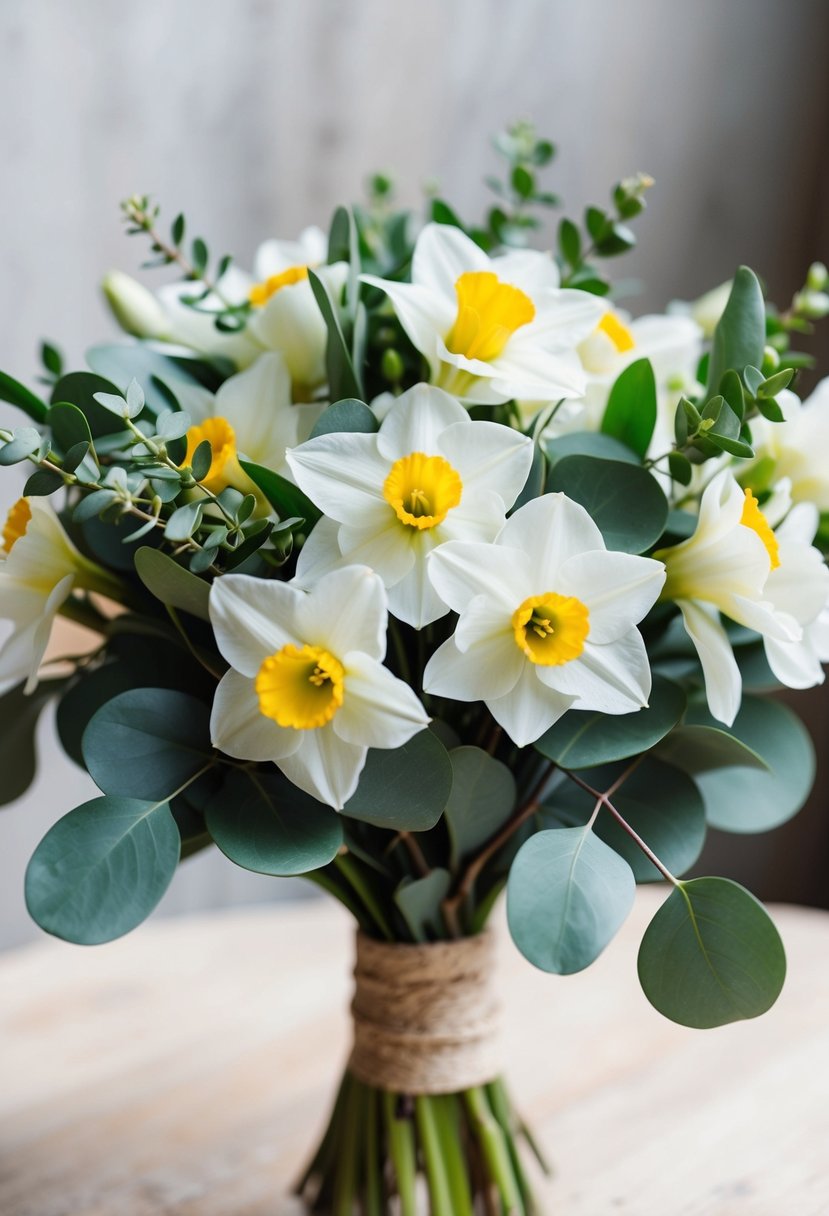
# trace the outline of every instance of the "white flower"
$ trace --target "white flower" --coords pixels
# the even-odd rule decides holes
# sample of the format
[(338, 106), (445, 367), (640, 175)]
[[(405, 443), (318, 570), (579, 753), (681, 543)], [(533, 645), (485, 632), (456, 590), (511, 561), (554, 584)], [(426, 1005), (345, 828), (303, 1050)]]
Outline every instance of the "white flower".
[(366, 275), (362, 279), (386, 292), (408, 337), (429, 363), (432, 382), (468, 402), (497, 403), (513, 398), (545, 400), (581, 395), (587, 382), (574, 348), (592, 331), (607, 306), (597, 298), (581, 291), (560, 289), (557, 267), (548, 255), (532, 251), (514, 252), (491, 258), (457, 228), (433, 223), (426, 226), (418, 237), (413, 255), (411, 283), (397, 283)]
[(398, 748), (430, 721), (411, 688), (384, 667), (387, 619), (386, 597), (380, 578), (364, 567), (348, 567), (327, 575), (307, 593), (288, 583), (227, 574), (211, 584), (210, 616), (219, 649), (231, 666), (217, 688), (210, 720), (213, 746), (236, 758), (276, 764), (293, 783), (317, 799), (340, 810), (355, 791), (369, 748)]
[(286, 454), (296, 482), (325, 514), (306, 542), (298, 562), (297, 579), (311, 582), (323, 571), (344, 563), (365, 562), (379, 573), (388, 591), (390, 609), (396, 617), (419, 628), (445, 614), (448, 607), (426, 576), (426, 556), (439, 545), (453, 539), (493, 540), (504, 523), (505, 515), (525, 484), (532, 460), (532, 442), (511, 428), (486, 421), (472, 421), (460, 403), (439, 389), (419, 384), (401, 396), (386, 414), (376, 434), (340, 433), (320, 436)]
[(258, 493), (257, 489), (240, 467), (238, 457), (239, 453), (254, 462), (290, 478), (285, 458), (286, 449), (306, 438), (319, 415), (319, 407), (312, 405), (292, 404), (290, 377), (281, 355), (273, 353), (261, 356), (250, 368), (227, 379), (214, 395), (200, 388), (176, 384), (179, 403), (190, 415), (193, 423), (187, 434), (187, 454), (185, 462), (189, 463), (195, 450), (206, 438), (214, 452), (211, 467), (203, 482), (208, 489), (217, 494), (230, 485), (244, 493)]
[(751, 430), (758, 462), (746, 475), (750, 476), (754, 470), (766, 481), (787, 478), (791, 483), (792, 498), (797, 502), (814, 503), (821, 512), (829, 512), (829, 461), (826, 454), (829, 450), (829, 376), (820, 382), (812, 393), (802, 404), (793, 392), (785, 390), (778, 395), (777, 400), (784, 414), (784, 421), (777, 423), (760, 418), (751, 420)]
[(782, 684), (792, 688), (807, 688), (824, 682), (824, 674), (821, 664), (829, 661), (829, 572), (819, 551), (812, 543), (818, 524), (818, 511), (812, 504), (800, 503), (794, 507), (775, 530), (778, 564), (772, 569), (765, 587), (765, 594), (777, 610), (793, 618), (802, 627), (802, 639), (789, 641), (769, 636), (764, 637), (765, 652), (771, 669)]
[(697, 323), (706, 339), (712, 338), (730, 297), (733, 285), (732, 280), (728, 280), (705, 293), (693, 302), (673, 301), (668, 308), (669, 314), (689, 316)]
[(652, 679), (643, 639), (635, 627), (655, 602), (664, 580), (664, 567), (655, 560), (606, 550), (601, 533), (585, 509), (559, 492), (534, 499), (513, 514), (493, 545), (453, 542), (437, 550), (429, 560), (429, 574), (442, 598), (460, 615), (455, 634), (434, 653), (423, 674), (425, 691), (463, 701), (484, 700), (492, 714), (519, 747), (533, 742), (570, 708), (625, 715), (647, 705)]
[[(681, 610), (684, 625), (697, 650), (703, 671), (709, 707), (713, 716), (731, 726), (741, 701), (741, 675), (720, 618), (720, 613), (758, 633), (768, 641), (800, 644), (804, 632), (788, 606), (786, 571), (778, 578), (776, 595), (770, 575), (782, 564), (777, 538), (750, 490), (743, 491), (727, 468), (716, 475), (703, 492), (696, 530), (688, 540), (656, 553), (665, 564), (668, 575), (661, 598), (675, 601)], [(810, 583), (813, 573), (798, 565), (798, 574)], [(801, 594), (811, 594), (811, 587), (802, 587)]]
[(2, 531), (2, 547), (0, 551), (0, 619), (11, 620), (13, 627), (0, 652), (0, 681), (27, 679), (25, 692), (30, 692), (37, 686), (37, 673), (48, 643), (54, 619), (76, 586), (93, 590), (117, 598), (119, 589), (117, 580), (81, 554), (67, 536), (54, 511), (45, 499), (35, 497), (21, 499), (11, 508)]

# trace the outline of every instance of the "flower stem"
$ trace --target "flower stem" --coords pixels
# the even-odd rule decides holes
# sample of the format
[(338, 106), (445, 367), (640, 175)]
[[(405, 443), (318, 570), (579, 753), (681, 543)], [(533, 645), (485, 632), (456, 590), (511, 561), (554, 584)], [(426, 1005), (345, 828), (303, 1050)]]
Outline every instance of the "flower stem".
[(441, 1138), (435, 1116), (432, 1100), (428, 1095), (418, 1095), (415, 1100), (416, 1121), (425, 1165), (431, 1201), (431, 1216), (455, 1216), (452, 1201), (452, 1192), (441, 1145)]
[(382, 1095), (384, 1117), (389, 1153), (394, 1169), (400, 1205), (400, 1216), (417, 1216), (416, 1189), (416, 1178), (417, 1170), (414, 1126), (411, 1119), (398, 1118), (396, 1112), (396, 1097), (390, 1092), (384, 1091)]

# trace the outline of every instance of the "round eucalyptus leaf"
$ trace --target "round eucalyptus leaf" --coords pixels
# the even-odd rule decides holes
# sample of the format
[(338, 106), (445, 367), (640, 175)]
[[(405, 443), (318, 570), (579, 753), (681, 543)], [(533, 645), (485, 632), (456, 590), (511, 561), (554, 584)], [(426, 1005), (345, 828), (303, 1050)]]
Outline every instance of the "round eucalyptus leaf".
[(412, 880), (405, 880), (397, 887), (393, 898), (410, 931), (415, 942), (422, 942), (442, 936), (443, 923), (441, 905), (450, 890), (451, 877), (448, 871), (442, 868), (435, 868), (423, 877)]
[(705, 803), (708, 822), (721, 830), (738, 833), (752, 833), (770, 830), (787, 821), (801, 808), (810, 793), (815, 773), (815, 756), (812, 741), (802, 722), (788, 707), (773, 700), (744, 697), (740, 711), (731, 729), (733, 736), (762, 757), (768, 768), (724, 767), (697, 774), (695, 778)]
[(544, 450), (550, 464), (554, 465), (566, 456), (581, 455), (639, 465), (638, 456), (627, 445), (610, 435), (599, 432), (570, 432), (543, 442)]
[(207, 829), (222, 852), (239, 867), (263, 874), (286, 876), (306, 873), (326, 865), (335, 857), (343, 842), (343, 826), (338, 814), (301, 791), (280, 774), (257, 771), (233, 771), (206, 806), (205, 817)]
[(512, 865), (507, 884), (507, 910), (510, 933), (519, 951), (535, 966), (551, 973), (570, 974), (581, 970), (593, 962), (617, 932), (631, 910), (635, 889), (634, 875), (625, 860), (587, 828), (574, 827), (536, 832), (521, 848)]
[(212, 752), (209, 728), (209, 707), (203, 702), (182, 692), (160, 688), (138, 688), (119, 694), (95, 712), (82, 736), (82, 749), (85, 763), (92, 778), (105, 793), (149, 799), (168, 799), (210, 762)]
[(659, 757), (681, 768), (693, 776), (718, 769), (745, 766), (760, 770), (768, 770), (765, 760), (755, 751), (743, 743), (721, 725), (713, 726), (690, 723), (683, 723), (666, 736), (655, 748)]
[(346, 398), (332, 404), (322, 412), (312, 430), (309, 438), (315, 438), (321, 435), (339, 432), (350, 432), (373, 433), (378, 430), (379, 424), (375, 415), (364, 402), (354, 398)]
[(514, 808), (516, 792), (515, 780), (508, 767), (478, 747), (464, 746), (453, 749), (450, 753), (453, 777), (451, 791), (445, 810), (447, 825), (451, 842), (453, 864), (485, 842), (506, 823)]
[(660, 1013), (679, 1024), (704, 1029), (758, 1016), (771, 1008), (782, 988), (786, 970), (785, 952), (777, 930), (760, 902), (739, 884), (723, 878), (707, 877), (688, 880), (675, 889), (653, 918), (644, 935), (638, 957), (639, 978), (646, 997)]
[(655, 478), (644, 467), (615, 460), (605, 460), (590, 456), (573, 455), (562, 458), (552, 468), (547, 485), (548, 491), (560, 491), (586, 508), (601, 531), (608, 548), (638, 554), (651, 547), (663, 533), (668, 515), (668, 503)]
[(130, 798), (105, 796), (96, 798), (69, 812), (54, 825), (39, 844), (27, 868), (25, 883), (26, 904), (32, 917), (45, 931), (71, 942), (90, 945), (110, 941), (130, 931), (150, 914), (165, 892), (179, 863), (180, 835), (168, 805)]
[[(685, 772), (650, 755), (643, 760), (624, 782), (612, 800), (614, 806), (629, 825), (674, 875), (681, 875), (691, 867), (700, 855), (706, 834), (705, 805), (695, 783)], [(662, 881), (663, 876), (637, 844), (606, 808), (601, 808), (593, 830), (629, 864), (638, 883)], [(586, 823), (595, 808), (595, 798), (571, 782), (564, 782), (545, 801), (544, 822), (548, 814), (566, 826)], [(589, 785), (598, 790), (607, 789), (618, 774), (615, 770), (585, 771), (580, 774)]]
[(536, 741), (535, 748), (543, 755), (563, 768), (576, 769), (591, 767), (630, 757), (650, 749), (675, 727), (685, 708), (685, 696), (679, 686), (661, 676), (654, 675), (649, 707), (630, 714), (610, 715), (599, 712), (570, 710)]
[(444, 812), (452, 789), (452, 766), (445, 747), (431, 730), (425, 729), (414, 736), (399, 749), (370, 749), (356, 792), (346, 804), (343, 814), (391, 830), (424, 831), (434, 827)]

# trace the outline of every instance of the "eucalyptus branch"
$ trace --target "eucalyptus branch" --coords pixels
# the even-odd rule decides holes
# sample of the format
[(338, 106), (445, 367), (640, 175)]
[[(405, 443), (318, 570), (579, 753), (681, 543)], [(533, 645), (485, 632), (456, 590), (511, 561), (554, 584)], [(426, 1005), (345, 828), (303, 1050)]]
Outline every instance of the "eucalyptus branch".
[(127, 222), (135, 226), (134, 230), (140, 230), (149, 237), (153, 251), (159, 253), (167, 264), (177, 264), (182, 271), (186, 279), (201, 283), (208, 293), (214, 295), (228, 311), (236, 311), (236, 306), (223, 295), (216, 282), (206, 273), (206, 269), (186, 257), (179, 245), (166, 242), (159, 233), (155, 225), (159, 209), (151, 206), (149, 198), (145, 196), (132, 196), (120, 204)]

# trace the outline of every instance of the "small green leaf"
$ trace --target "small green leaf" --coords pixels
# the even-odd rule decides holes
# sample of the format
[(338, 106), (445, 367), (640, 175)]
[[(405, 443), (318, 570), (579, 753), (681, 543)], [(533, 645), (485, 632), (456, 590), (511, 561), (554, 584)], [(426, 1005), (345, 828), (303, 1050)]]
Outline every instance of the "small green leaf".
[(452, 789), (452, 766), (447, 751), (433, 732), (427, 729), (415, 735), (399, 749), (370, 749), (356, 792), (344, 807), (345, 815), (379, 826), (398, 831), (426, 831), (433, 827), (443, 814)]
[(612, 387), (601, 425), (601, 431), (621, 441), (640, 456), (645, 456), (653, 434), (657, 415), (657, 401), (655, 375), (649, 359), (636, 360), (622, 371)]
[(423, 942), (443, 936), (443, 924), (441, 904), (449, 892), (452, 878), (446, 869), (436, 867), (426, 876), (412, 880), (406, 880), (397, 887), (393, 898), (405, 921), (415, 942)]
[(242, 468), (262, 492), (282, 520), (297, 517), (303, 519), (309, 528), (320, 519), (321, 513), (301, 490), (285, 478), (269, 469), (254, 463), (239, 455), (239, 462)]
[(211, 762), (212, 751), (209, 726), (209, 707), (203, 702), (182, 692), (163, 688), (136, 688), (120, 694), (96, 711), (83, 734), (82, 747), (85, 763), (92, 778), (104, 793), (137, 797), (148, 800), (168, 798)]
[(683, 882), (675, 889), (650, 923), (641, 944), (638, 961), (639, 978), (646, 997), (661, 1014), (682, 1025), (705, 1029), (759, 1016), (774, 1004), (785, 980), (786, 964), (784, 949), (777, 930), (762, 905), (750, 893), (737, 884), (724, 878), (706, 877)]
[(156, 598), (166, 605), (185, 611), (204, 620), (209, 620), (209, 584), (188, 572), (171, 557), (159, 550), (143, 547), (136, 552), (134, 559), (136, 572), (144, 585)]
[(204, 240), (197, 236), (192, 242), (191, 249), (191, 258), (194, 269), (198, 275), (203, 274), (207, 267), (209, 256), (208, 248)]
[(343, 842), (342, 821), (338, 815), (300, 790), (279, 773), (233, 771), (207, 805), (205, 819), (208, 830), (221, 851), (235, 864), (254, 872), (279, 876), (302, 874), (325, 866), (336, 856)]
[(505, 765), (478, 747), (465, 746), (454, 749), (449, 753), (453, 776), (451, 792), (445, 811), (451, 845), (453, 867), (464, 856), (472, 852), (490, 838), (506, 823), (515, 806), (516, 784), (512, 773)]
[(189, 540), (200, 527), (204, 509), (203, 502), (189, 502), (178, 508), (171, 514), (165, 525), (164, 533), (165, 539), (175, 543), (179, 543)]
[(662, 534), (668, 515), (668, 502), (653, 476), (644, 468), (619, 461), (598, 459), (594, 457), (573, 455), (562, 458), (551, 469), (547, 487), (552, 492), (560, 491), (585, 507), (601, 531), (608, 548), (639, 554), (652, 546)]
[(213, 452), (210, 440), (206, 439), (198, 444), (193, 453), (190, 463), (192, 474), (196, 481), (203, 481), (207, 476), (210, 470), (213, 460)]
[(742, 374), (747, 365), (759, 367), (762, 362), (765, 343), (765, 305), (761, 288), (756, 276), (748, 267), (741, 266), (736, 273), (726, 307), (715, 330), (709, 366), (708, 392), (717, 392), (725, 371), (733, 369)]
[(331, 404), (319, 417), (311, 433), (310, 438), (330, 433), (347, 432), (374, 433), (380, 428), (376, 417), (366, 404), (353, 398), (349, 398)]
[(685, 696), (679, 686), (661, 676), (654, 675), (649, 707), (630, 714), (610, 715), (598, 712), (570, 710), (533, 744), (540, 753), (563, 768), (572, 769), (588, 768), (631, 757), (651, 749), (675, 727), (685, 709)]
[(10, 466), (26, 459), (37, 451), (41, 442), (41, 433), (33, 427), (25, 426), (14, 430), (12, 439), (7, 442), (0, 441), (3, 445), (0, 449), (0, 467)]
[(364, 395), (358, 372), (354, 367), (349, 349), (339, 319), (336, 306), (332, 300), (325, 284), (313, 270), (309, 270), (308, 275), (312, 290), (325, 322), (328, 333), (326, 352), (326, 362), (330, 397), (334, 400), (349, 398), (363, 399)]
[(24, 486), (23, 495), (29, 497), (48, 496), (62, 488), (64, 484), (64, 480), (60, 474), (51, 470), (38, 470), (29, 477)]
[(560, 221), (558, 232), (558, 246), (564, 261), (574, 268), (579, 264), (581, 257), (581, 239), (578, 227), (570, 220), (565, 218)]
[(521, 953), (536, 967), (557, 974), (571, 974), (584, 969), (597, 958), (625, 921), (633, 902), (636, 884), (628, 863), (585, 827), (538, 831), (524, 843), (513, 863), (507, 885), (507, 911), (510, 934)]
[(60, 819), (39, 843), (26, 871), (25, 894), (28, 911), (42, 929), (66, 941), (87, 945), (108, 942), (126, 933), (144, 920), (159, 902), (174, 875), (180, 856), (180, 835), (167, 802), (156, 804), (132, 798), (100, 797), (85, 803)]

